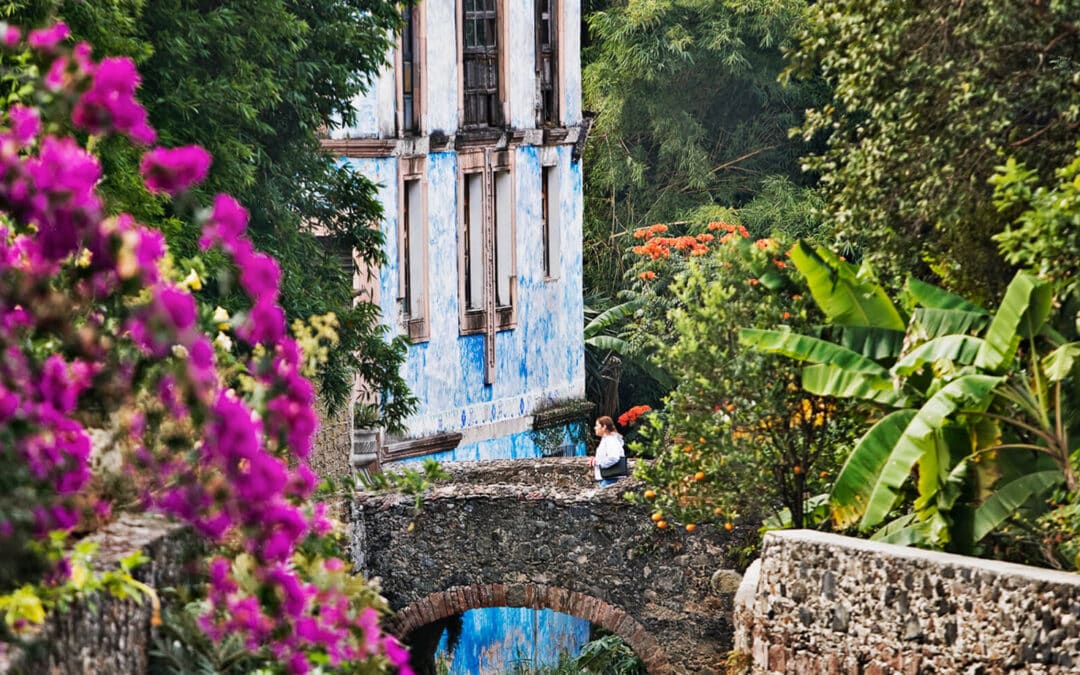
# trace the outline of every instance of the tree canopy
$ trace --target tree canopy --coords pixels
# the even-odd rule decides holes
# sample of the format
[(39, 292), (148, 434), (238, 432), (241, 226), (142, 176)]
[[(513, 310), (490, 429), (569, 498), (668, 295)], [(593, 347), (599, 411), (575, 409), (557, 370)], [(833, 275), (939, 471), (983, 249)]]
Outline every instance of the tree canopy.
[(1080, 40), (1077, 35), (1080, 4), (1074, 0), (1055, 2), (1015, 2), (935, 0), (912, 2), (865, 0), (826, 0), (809, 5), (807, 25), (793, 53), (792, 75), (824, 78), (833, 92), (833, 100), (810, 111), (802, 130), (804, 138), (824, 138), (828, 148), (805, 163), (820, 174), (828, 203), (826, 211), (851, 253), (872, 260), (884, 279), (900, 280), (911, 270), (923, 277), (936, 276), (953, 288), (981, 297), (1000, 294), (1008, 277), (991, 236), (1003, 230), (1011, 216), (995, 209), (988, 180), (1008, 154), (1045, 179), (1074, 145), (1080, 118)]
[[(223, 0), (215, 2), (187, 0), (117, 0), (107, 3), (85, 3), (72, 0), (13, 0), (0, 10), (0, 18), (25, 25), (38, 25), (51, 15), (65, 19), (76, 38), (90, 39), (99, 55), (126, 54), (136, 59), (144, 79), (139, 95), (163, 146), (202, 145), (215, 157), (208, 178), (193, 196), (204, 198), (223, 191), (233, 194), (251, 211), (251, 232), (256, 245), (279, 259), (283, 272), (282, 303), (290, 319), (335, 312), (340, 322), (340, 341), (319, 377), (323, 398), (333, 407), (346, 401), (356, 372), (367, 382), (389, 394), (387, 417), (398, 421), (408, 412), (411, 398), (396, 371), (403, 358), (404, 344), (385, 341), (374, 305), (353, 306), (351, 265), (343, 264), (353, 248), (367, 261), (382, 261), (382, 234), (372, 226), (382, 215), (374, 184), (321, 151), (317, 134), (337, 120), (348, 124), (354, 116), (351, 104), (384, 62), (401, 19), (398, 3), (388, 0)], [(164, 230), (177, 260), (194, 255), (200, 234), (177, 217), (186, 205), (171, 205), (148, 194), (137, 177), (138, 150), (124, 139), (107, 139), (97, 149), (107, 176), (102, 188), (109, 210), (130, 212), (143, 222)], [(230, 310), (239, 300), (234, 288), (218, 286), (213, 269), (207, 271), (208, 294)]]

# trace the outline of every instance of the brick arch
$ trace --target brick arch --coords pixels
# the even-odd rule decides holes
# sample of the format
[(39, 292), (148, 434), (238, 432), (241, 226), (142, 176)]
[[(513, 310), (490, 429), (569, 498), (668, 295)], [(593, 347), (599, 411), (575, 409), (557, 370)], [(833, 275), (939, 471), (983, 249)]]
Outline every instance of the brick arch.
[(453, 587), (428, 595), (398, 611), (386, 626), (389, 631), (403, 638), (416, 630), (441, 619), (473, 609), (500, 607), (524, 607), (534, 609), (548, 609), (584, 619), (617, 635), (641, 658), (649, 675), (665, 675), (673, 671), (667, 656), (657, 640), (636, 620), (622, 609), (591, 596), (558, 587), (528, 583), (512, 584), (492, 583)]

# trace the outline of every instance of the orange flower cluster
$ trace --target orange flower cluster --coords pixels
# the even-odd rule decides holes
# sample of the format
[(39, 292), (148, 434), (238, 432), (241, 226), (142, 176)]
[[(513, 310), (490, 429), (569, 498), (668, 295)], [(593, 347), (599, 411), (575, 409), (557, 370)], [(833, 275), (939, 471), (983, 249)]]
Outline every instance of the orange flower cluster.
[(639, 274), (638, 277), (643, 280), (650, 281), (655, 279), (657, 275), (654, 271), (648, 270)]
[(745, 238), (749, 238), (749, 233), (744, 226), (727, 223), (717, 222), (708, 223), (707, 229), (712, 230), (722, 230), (729, 234), (722, 237), (721, 242), (725, 243), (731, 239), (730, 235), (737, 235)]
[[(711, 234), (703, 233), (696, 236), (664, 237), (658, 237), (650, 233), (643, 237), (647, 240), (645, 244), (633, 247), (632, 251), (639, 255), (648, 255), (651, 260), (665, 259), (670, 257), (672, 249), (679, 251), (687, 251), (692, 256), (700, 256), (705, 254), (710, 250), (706, 244), (714, 238)], [(636, 238), (643, 229), (634, 233)], [(652, 228), (643, 228), (647, 233)]]
[(618, 424), (624, 428), (633, 425), (644, 413), (651, 411), (651, 407), (647, 405), (639, 405), (631, 408), (618, 417)]
[(650, 239), (660, 233), (667, 232), (669, 228), (664, 224), (655, 224), (653, 225), (635, 230), (633, 237), (639, 239)]

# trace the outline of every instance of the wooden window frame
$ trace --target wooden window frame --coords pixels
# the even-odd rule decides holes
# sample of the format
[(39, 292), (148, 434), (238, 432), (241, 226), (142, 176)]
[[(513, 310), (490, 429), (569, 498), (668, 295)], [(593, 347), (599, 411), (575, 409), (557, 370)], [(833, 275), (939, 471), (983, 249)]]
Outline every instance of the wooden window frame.
[(541, 152), (540, 178), (541, 214), (542, 264), (542, 277), (545, 282), (557, 281), (561, 275), (562, 232), (561, 199), (562, 174), (560, 170), (558, 152), (557, 148), (544, 148), (550, 152)]
[[(495, 331), (513, 330), (517, 324), (518, 287), (516, 244), (516, 176), (512, 151), (495, 151), (490, 148), (458, 153), (458, 243), (459, 335), (483, 334), (487, 332), (487, 314), (494, 313), (493, 327)], [(480, 225), (484, 234), (480, 238), (484, 248), (480, 258), (484, 277), (482, 309), (468, 309), (465, 302), (466, 292), (466, 205), (473, 201), (465, 195), (469, 185), (469, 177), (481, 174), (482, 221)], [(509, 194), (505, 196), (509, 220), (504, 231), (510, 242), (508, 253), (510, 302), (503, 306), (495, 307), (495, 285), (498, 281), (495, 275), (497, 237), (496, 228), (497, 195), (495, 187), (496, 174), (505, 173)], [(475, 227), (474, 223), (468, 222), (469, 227)]]
[(405, 120), (405, 80), (404, 41), (407, 36), (407, 30), (403, 30), (397, 39), (397, 47), (395, 51), (395, 83), (396, 89), (395, 122), (399, 137), (410, 137), (422, 135), (424, 130), (423, 123), (426, 116), (426, 97), (424, 93), (426, 78), (426, 30), (425, 11), (426, 3), (416, 3), (409, 11), (412, 22), (412, 100), (413, 120)]
[[(471, 120), (467, 118), (466, 81), (466, 62), (473, 59), (466, 57), (471, 53), (475, 53), (478, 48), (465, 46), (466, 20), (465, 0), (456, 0), (456, 26), (457, 46), (459, 127), (463, 130), (479, 130), (505, 127), (511, 118), (508, 103), (508, 60), (505, 55), (509, 37), (509, 30), (507, 18), (510, 0), (473, 0), (477, 2), (492, 2), (494, 7), (494, 32), (496, 43), (493, 47), (495, 65), (494, 69), (497, 81), (487, 120)], [(492, 119), (493, 113), (498, 119)]]
[[(537, 127), (558, 127), (561, 123), (562, 66), (560, 57), (562, 0), (534, 0), (534, 27)], [(545, 89), (543, 81), (544, 60), (549, 61), (550, 77), (550, 105), (545, 103)], [(543, 19), (542, 15), (545, 4), (549, 10), (548, 41), (546, 45), (542, 40), (541, 27)]]
[[(397, 223), (398, 245), (398, 313), (403, 331), (413, 343), (426, 342), (429, 338), (429, 299), (430, 293), (428, 241), (429, 237), (426, 166), (426, 156), (404, 156), (399, 158), (398, 185), (398, 216)], [(413, 289), (409, 311), (405, 311), (403, 305), (408, 288), (405, 274), (419, 279), (419, 298), (415, 297), (417, 289)], [(410, 203), (408, 192), (409, 183), (417, 182), (419, 204)], [(418, 275), (408, 274), (417, 263), (421, 267)], [(417, 241), (420, 246), (419, 254), (413, 255)], [(406, 213), (409, 219), (407, 237), (406, 232)]]

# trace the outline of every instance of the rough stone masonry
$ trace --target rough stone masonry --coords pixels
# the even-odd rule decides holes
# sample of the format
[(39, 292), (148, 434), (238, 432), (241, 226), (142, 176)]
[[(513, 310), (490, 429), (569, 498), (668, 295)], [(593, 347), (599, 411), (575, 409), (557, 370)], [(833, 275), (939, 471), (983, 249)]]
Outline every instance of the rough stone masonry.
[(904, 547), (804, 530), (767, 533), (761, 559), (748, 570), (738, 594), (736, 648), (751, 655), (753, 672), (812, 674), (823, 673), (1080, 673), (1080, 575)]

